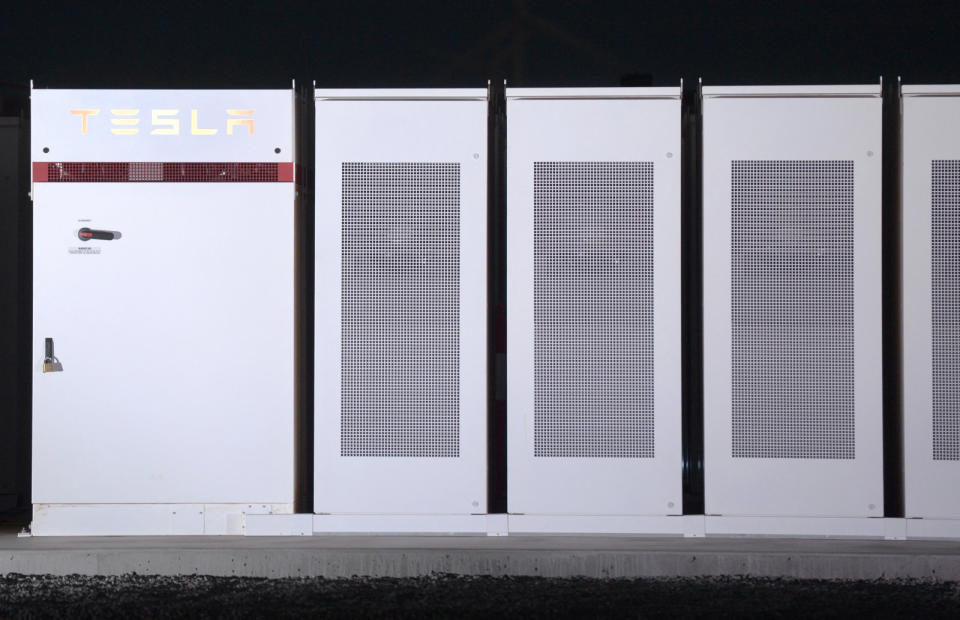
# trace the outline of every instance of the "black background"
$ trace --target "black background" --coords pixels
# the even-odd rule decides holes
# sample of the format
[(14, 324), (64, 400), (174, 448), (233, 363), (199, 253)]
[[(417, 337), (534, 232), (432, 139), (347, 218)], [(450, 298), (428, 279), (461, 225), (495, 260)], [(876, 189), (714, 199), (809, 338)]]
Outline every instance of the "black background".
[[(29, 3), (10, 0), (0, 6), (0, 116), (27, 114), (27, 85), (55, 88), (286, 88), (294, 77), (302, 86), (316, 80), (319, 87), (481, 87), (506, 78), (512, 86), (553, 86), (676, 85), (683, 76), (689, 85), (701, 76), (707, 85), (734, 84), (876, 83), (882, 74), (889, 81), (901, 75), (905, 83), (960, 83), (960, 2), (681, 2), (529, 0), (525, 2), (339, 2), (308, 4), (230, 2), (195, 6), (165, 2), (135, 3)], [(20, 204), (0, 204), (0, 364), (1, 451), (22, 464), (18, 470), (0, 472), (0, 480), (18, 480), (21, 506), (29, 502), (26, 476), (30, 330), (29, 313), (29, 206), (24, 182)]]
[(285, 87), (292, 78), (326, 87), (483, 86), (487, 79), (507, 78), (515, 86), (594, 86), (618, 84), (622, 74), (652, 74), (655, 86), (703, 77), (706, 84), (795, 83), (874, 83), (880, 75), (902, 75), (907, 83), (957, 81), (958, 9), (957, 2), (779, 1), (757, 2), (682, 2), (531, 0), (524, 2), (376, 2), (356, 1), (304, 4), (234, 2), (188, 5), (165, 2), (95, 4), (6, 2), (0, 10), (0, 81), (26, 84), (32, 77), (38, 87), (238, 87)]

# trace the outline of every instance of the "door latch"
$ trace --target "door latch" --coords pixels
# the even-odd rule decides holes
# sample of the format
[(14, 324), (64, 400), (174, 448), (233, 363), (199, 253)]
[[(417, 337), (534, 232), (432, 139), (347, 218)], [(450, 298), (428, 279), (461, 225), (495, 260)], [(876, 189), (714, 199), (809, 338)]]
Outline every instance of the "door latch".
[(122, 235), (119, 231), (99, 230), (85, 227), (78, 230), (77, 235), (80, 240), (87, 241), (94, 239), (101, 240), (111, 240), (120, 239)]
[(45, 338), (45, 352), (43, 364), (43, 372), (62, 372), (63, 368), (61, 363), (54, 354), (54, 344), (52, 338)]

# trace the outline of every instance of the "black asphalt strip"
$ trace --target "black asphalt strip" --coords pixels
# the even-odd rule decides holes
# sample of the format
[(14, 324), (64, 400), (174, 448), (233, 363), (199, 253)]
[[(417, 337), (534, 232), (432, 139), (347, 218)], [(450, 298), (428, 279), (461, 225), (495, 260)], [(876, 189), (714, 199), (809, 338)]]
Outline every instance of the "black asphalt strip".
[(728, 616), (733, 617), (875, 617), (960, 618), (960, 584), (934, 581), (844, 581), (742, 578), (610, 579), (515, 577), (469, 577), (446, 575), (419, 578), (277, 579), (195, 576), (32, 576), (11, 574), (0, 577), (0, 617), (27, 618), (62, 617), (79, 618), (180, 617), (241, 618), (255, 617), (390, 618), (564, 618), (615, 618)]

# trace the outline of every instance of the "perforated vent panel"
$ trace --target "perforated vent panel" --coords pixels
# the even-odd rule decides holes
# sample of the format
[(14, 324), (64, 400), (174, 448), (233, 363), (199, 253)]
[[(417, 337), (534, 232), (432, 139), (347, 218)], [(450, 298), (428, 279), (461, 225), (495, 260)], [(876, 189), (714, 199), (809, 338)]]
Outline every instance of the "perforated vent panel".
[(457, 163), (343, 163), (342, 168), (342, 342), (341, 455), (364, 457), (459, 457), (459, 415), (460, 169)]
[(40, 182), (95, 182), (99, 183), (126, 182), (274, 182), (292, 180), (292, 163), (226, 162), (215, 163), (211, 162), (34, 162), (34, 180)]
[(820, 459), (851, 459), (855, 458), (854, 361), (854, 166), (852, 161), (733, 161), (732, 166), (732, 456), (737, 457)]
[(654, 172), (653, 162), (580, 163), (536, 162), (534, 166), (534, 238), (535, 410), (534, 455), (540, 457), (654, 457), (654, 322), (653, 258)]
[(960, 460), (960, 161), (934, 160), (932, 164), (932, 300), (933, 393), (933, 460)]

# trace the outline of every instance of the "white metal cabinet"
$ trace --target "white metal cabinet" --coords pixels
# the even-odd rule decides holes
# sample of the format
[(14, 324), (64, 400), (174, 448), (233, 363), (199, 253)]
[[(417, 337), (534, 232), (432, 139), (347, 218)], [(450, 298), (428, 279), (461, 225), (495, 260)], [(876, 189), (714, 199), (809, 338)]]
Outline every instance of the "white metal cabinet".
[(443, 531), (482, 530), (486, 523), (469, 515), (486, 513), (486, 246), (487, 99), (485, 90), (338, 90), (316, 92), (316, 221), (315, 510), (317, 531)]
[(905, 506), (908, 519), (925, 519), (925, 523), (908, 521), (908, 528), (922, 535), (960, 535), (956, 521), (949, 530), (929, 529), (934, 520), (960, 520), (960, 387), (960, 328), (960, 299), (958, 291), (960, 268), (960, 117), (960, 86), (903, 86), (902, 221), (903, 385), (905, 472)]
[(640, 518), (681, 514), (680, 235), (680, 91), (674, 88), (564, 89), (507, 89), (508, 159), (508, 501), (511, 531), (669, 531), (669, 524)]
[[(32, 139), (34, 219), (33, 495), (35, 534), (240, 534), (242, 512), (291, 512), (293, 499), (294, 353), (294, 271), (293, 96), (291, 91), (147, 91), (33, 90)], [(56, 371), (46, 349), (48, 338), (61, 369)]]
[[(881, 324), (881, 102), (879, 86), (810, 87), (717, 87), (703, 88), (703, 243), (705, 478), (707, 515), (750, 517), (883, 517)], [(763, 520), (734, 526), (737, 533), (763, 533)]]

